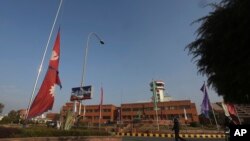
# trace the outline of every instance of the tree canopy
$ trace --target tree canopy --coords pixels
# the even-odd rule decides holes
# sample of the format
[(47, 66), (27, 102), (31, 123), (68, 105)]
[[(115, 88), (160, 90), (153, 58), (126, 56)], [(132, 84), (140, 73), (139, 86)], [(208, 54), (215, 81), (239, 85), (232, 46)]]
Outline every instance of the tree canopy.
[(2, 113), (4, 106), (4, 104), (0, 103), (0, 115)]
[(4, 123), (2, 124), (7, 123), (19, 123), (20, 117), (19, 113), (17, 111), (13, 110), (11, 110), (8, 114), (8, 116), (5, 116), (0, 122), (0, 123)]
[(250, 16), (249, 12), (250, 6), (250, 0), (224, 0), (217, 4), (210, 4), (215, 9), (206, 16), (199, 19), (194, 22), (201, 22), (201, 26), (197, 30), (197, 39), (185, 47), (189, 50), (189, 54), (193, 55), (193, 58), (197, 64), (199, 73), (207, 76), (208, 80), (208, 85), (215, 89), (219, 96), (223, 96), (225, 102), (239, 103), (240, 104), (250, 103), (250, 43)]

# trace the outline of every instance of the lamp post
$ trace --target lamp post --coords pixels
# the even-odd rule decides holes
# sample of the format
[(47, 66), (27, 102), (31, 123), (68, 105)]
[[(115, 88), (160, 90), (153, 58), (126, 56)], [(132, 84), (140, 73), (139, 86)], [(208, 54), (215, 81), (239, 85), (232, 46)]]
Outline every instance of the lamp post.
[(90, 32), (92, 33), (89, 33), (87, 41), (87, 45), (85, 49), (85, 53), (84, 60), (83, 69), (81, 83), (81, 88), (84, 84), (84, 82), (86, 71), (87, 56), (89, 45), (90, 37), (93, 35), (99, 40), (100, 44), (104, 44), (104, 41), (99, 37), (101, 36), (97, 36), (99, 35), (94, 32)]
[[(91, 36), (94, 36), (99, 40), (100, 44), (104, 44), (104, 42), (99, 35), (94, 32), (90, 32), (92, 33), (89, 33), (87, 40), (87, 44), (85, 50), (84, 60), (83, 69), (81, 83), (81, 87), (85, 86), (84, 85), (85, 76), (86, 72), (87, 55), (88, 53), (89, 43)], [(81, 104), (82, 100), (80, 100), (79, 103), (79, 113), (78, 113), (80, 116), (81, 112)], [(84, 117), (85, 115), (85, 104), (84, 106)]]

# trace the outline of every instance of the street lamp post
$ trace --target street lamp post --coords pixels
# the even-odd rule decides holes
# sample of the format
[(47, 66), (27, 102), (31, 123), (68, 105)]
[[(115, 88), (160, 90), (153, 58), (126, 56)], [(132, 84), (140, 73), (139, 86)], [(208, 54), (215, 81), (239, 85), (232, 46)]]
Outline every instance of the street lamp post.
[(81, 88), (84, 84), (84, 82), (86, 70), (87, 56), (89, 45), (90, 37), (93, 35), (99, 40), (100, 44), (104, 44), (104, 41), (99, 37), (101, 36), (97, 36), (99, 35), (94, 32), (90, 32), (92, 33), (89, 33), (87, 41), (87, 45), (85, 49), (85, 53), (84, 60), (83, 69), (81, 83)]
[[(104, 44), (104, 42), (99, 35), (94, 32), (90, 32), (92, 33), (89, 33), (87, 40), (87, 44), (85, 50), (84, 60), (83, 69), (81, 81), (81, 87), (85, 86), (84, 85), (85, 76), (86, 72), (87, 55), (88, 53), (89, 43), (91, 36), (94, 36), (99, 40), (100, 44)], [(81, 104), (82, 100), (80, 100), (79, 103), (79, 113), (78, 113), (80, 116), (81, 112)], [(84, 106), (84, 117), (85, 115), (85, 104)]]

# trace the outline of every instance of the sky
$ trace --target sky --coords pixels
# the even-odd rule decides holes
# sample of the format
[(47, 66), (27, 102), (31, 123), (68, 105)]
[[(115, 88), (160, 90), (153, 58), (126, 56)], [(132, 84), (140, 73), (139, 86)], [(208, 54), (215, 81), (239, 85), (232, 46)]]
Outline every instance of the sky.
[[(90, 85), (94, 88), (93, 99), (84, 101), (85, 104), (99, 104), (100, 100), (100, 90), (103, 86), (104, 94), (104, 104), (113, 104), (118, 106), (122, 103), (131, 103), (139, 101), (149, 101), (152, 95), (150, 91), (149, 83), (153, 80), (162, 80), (165, 82), (166, 94), (170, 96), (175, 100), (190, 100), (195, 103), (198, 113), (203, 98), (203, 94), (200, 90), (202, 84), (208, 79), (198, 73), (196, 63), (192, 61), (192, 57), (185, 48), (188, 44), (195, 40), (197, 36), (196, 31), (201, 23), (192, 24), (192, 22), (200, 18), (209, 14), (213, 9), (206, 5), (213, 1), (203, 0), (106, 0), (64, 0), (48, 47), (41, 74), (36, 89), (36, 93), (43, 80), (48, 64), (57, 31), (60, 25), (61, 37), (61, 52), (59, 68), (59, 73), (63, 87), (61, 90), (57, 86), (54, 106), (51, 112), (59, 112), (61, 106), (70, 101), (71, 88), (80, 86), (83, 68), (85, 50), (89, 33), (95, 32), (105, 41), (105, 45), (100, 45), (95, 35), (90, 37), (89, 44), (84, 85)], [(11, 110), (26, 109), (30, 99), (41, 60), (60, 1), (56, 0), (0, 0), (0, 102), (5, 105), (3, 114), (7, 114)], [(213, 89), (209, 88), (208, 92), (211, 102), (217, 102), (222, 100)]]

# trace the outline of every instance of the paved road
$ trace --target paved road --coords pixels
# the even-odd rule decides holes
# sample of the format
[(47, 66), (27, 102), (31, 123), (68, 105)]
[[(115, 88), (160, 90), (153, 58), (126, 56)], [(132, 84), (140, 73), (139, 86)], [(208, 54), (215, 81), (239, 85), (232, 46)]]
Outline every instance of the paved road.
[[(170, 138), (154, 137), (124, 137), (123, 136), (122, 141), (174, 141), (174, 138)], [(224, 141), (226, 140), (222, 138), (220, 139), (212, 139), (196, 138), (187, 138), (186, 137), (187, 141)]]

